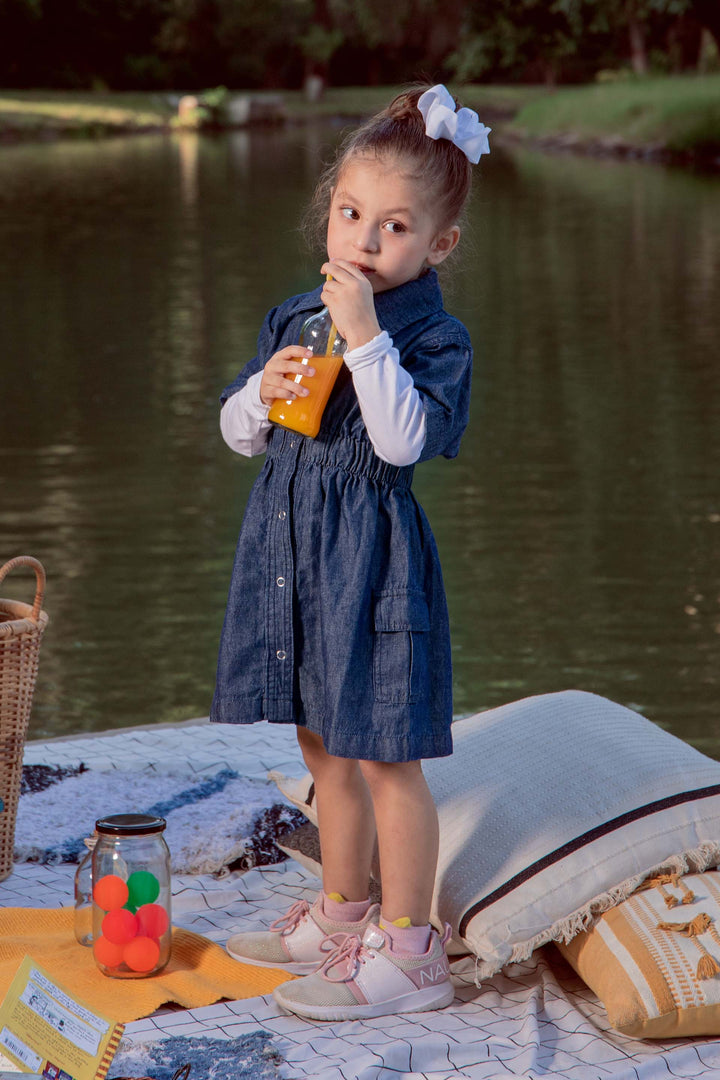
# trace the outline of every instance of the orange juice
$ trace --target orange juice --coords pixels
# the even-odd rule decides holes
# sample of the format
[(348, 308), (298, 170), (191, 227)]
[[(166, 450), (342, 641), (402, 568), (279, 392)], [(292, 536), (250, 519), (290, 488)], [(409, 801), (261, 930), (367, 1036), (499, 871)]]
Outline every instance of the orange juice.
[(315, 373), (312, 377), (297, 375), (288, 380), (292, 388), (297, 382), (308, 389), (308, 395), (291, 399), (276, 399), (270, 409), (268, 416), (270, 421), (313, 438), (317, 436), (322, 416), (334, 384), (343, 363), (343, 355), (319, 355), (308, 358), (298, 358), (301, 363), (314, 367)]

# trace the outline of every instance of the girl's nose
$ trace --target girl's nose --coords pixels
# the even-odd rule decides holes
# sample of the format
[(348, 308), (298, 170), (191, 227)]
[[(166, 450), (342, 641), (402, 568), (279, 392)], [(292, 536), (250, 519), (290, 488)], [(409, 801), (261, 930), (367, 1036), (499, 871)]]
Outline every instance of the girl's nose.
[(375, 252), (379, 249), (377, 230), (374, 227), (367, 225), (358, 231), (355, 241), (355, 245), (359, 251)]

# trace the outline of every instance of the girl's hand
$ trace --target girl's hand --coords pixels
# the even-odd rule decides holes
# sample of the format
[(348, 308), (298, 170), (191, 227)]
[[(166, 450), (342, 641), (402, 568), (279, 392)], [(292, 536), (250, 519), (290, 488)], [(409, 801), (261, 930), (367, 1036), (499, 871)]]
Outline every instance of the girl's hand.
[(307, 388), (293, 381), (295, 375), (310, 376), (315, 374), (314, 368), (300, 362), (301, 357), (309, 358), (313, 355), (312, 350), (298, 345), (290, 345), (278, 351), (267, 362), (264, 368), (260, 386), (260, 397), (265, 405), (271, 406), (277, 398), (289, 400), (305, 396), (309, 393)]
[(331, 275), (331, 280), (326, 281), (320, 296), (329, 309), (335, 325), (348, 344), (350, 350), (365, 344), (379, 334), (380, 330), (375, 311), (373, 290), (371, 283), (362, 271), (352, 263), (344, 260), (332, 260), (325, 263), (320, 270), (324, 273)]

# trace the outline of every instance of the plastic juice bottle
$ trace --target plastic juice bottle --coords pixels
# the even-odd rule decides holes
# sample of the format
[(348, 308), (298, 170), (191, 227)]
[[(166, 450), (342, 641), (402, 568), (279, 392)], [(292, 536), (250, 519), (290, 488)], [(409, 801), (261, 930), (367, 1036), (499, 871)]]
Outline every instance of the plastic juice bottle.
[(326, 306), (318, 313), (308, 318), (302, 327), (299, 344), (313, 349), (313, 356), (309, 358), (299, 358), (301, 363), (312, 366), (316, 372), (311, 378), (297, 375), (290, 381), (306, 387), (309, 391), (307, 396), (286, 400), (277, 398), (270, 409), (268, 416), (270, 421), (313, 438), (317, 436), (323, 413), (343, 361), (342, 357), (347, 347), (345, 340), (338, 334), (329, 311)]

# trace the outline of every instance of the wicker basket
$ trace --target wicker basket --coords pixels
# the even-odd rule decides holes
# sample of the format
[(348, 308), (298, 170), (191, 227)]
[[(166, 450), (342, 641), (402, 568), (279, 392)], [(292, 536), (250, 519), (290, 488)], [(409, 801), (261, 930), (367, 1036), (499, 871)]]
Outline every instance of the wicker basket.
[(45, 584), (45, 572), (40, 562), (30, 556), (18, 556), (0, 567), (0, 582), (14, 569), (25, 566), (34, 570), (36, 577), (36, 594), (33, 606), (0, 598), (0, 798), (2, 805), (0, 812), (0, 880), (5, 879), (12, 871), (13, 861), (15, 825), (22, 773), (23, 752), (37, 672), (40, 642), (49, 617), (42, 609)]

